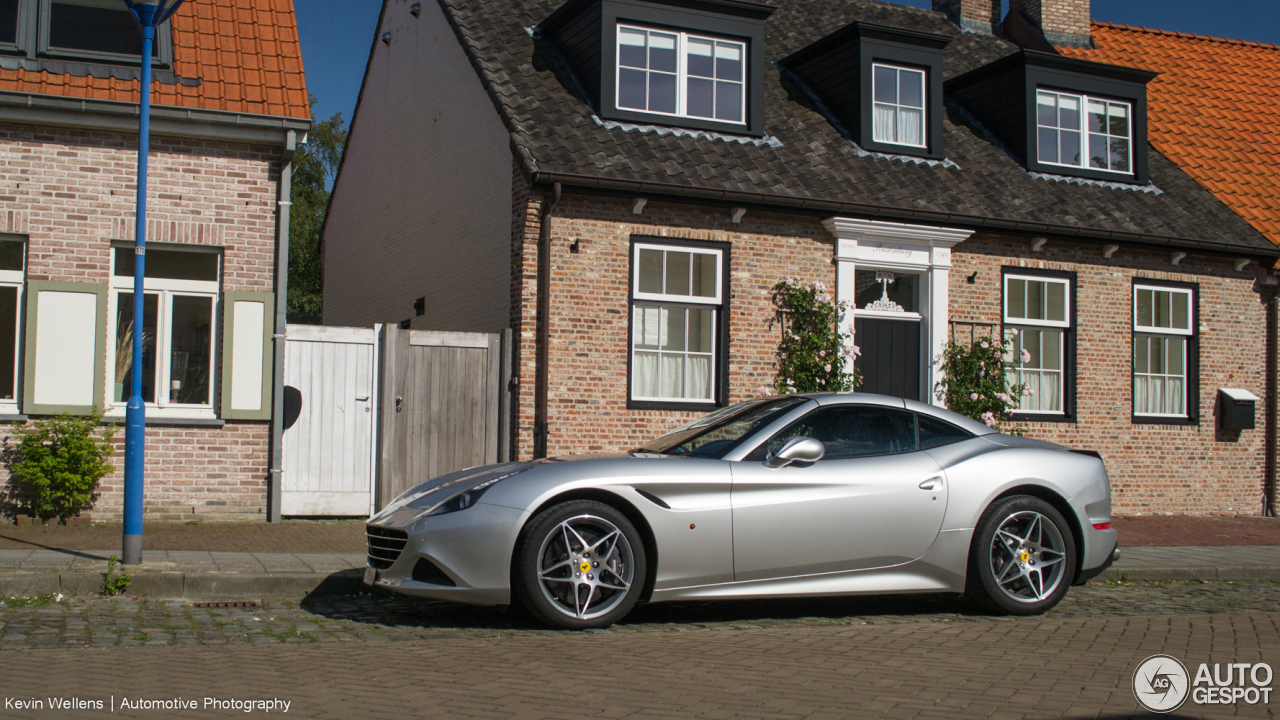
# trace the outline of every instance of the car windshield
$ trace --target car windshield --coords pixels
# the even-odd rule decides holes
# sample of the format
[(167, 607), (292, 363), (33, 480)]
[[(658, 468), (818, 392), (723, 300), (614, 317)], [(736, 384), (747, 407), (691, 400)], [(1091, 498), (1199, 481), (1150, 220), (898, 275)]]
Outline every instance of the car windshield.
[(809, 401), (805, 397), (785, 396), (744, 402), (717, 411), (664, 435), (637, 449), (636, 452), (659, 453), (669, 455), (691, 456), (719, 459), (757, 431), (766, 426), (799, 405)]

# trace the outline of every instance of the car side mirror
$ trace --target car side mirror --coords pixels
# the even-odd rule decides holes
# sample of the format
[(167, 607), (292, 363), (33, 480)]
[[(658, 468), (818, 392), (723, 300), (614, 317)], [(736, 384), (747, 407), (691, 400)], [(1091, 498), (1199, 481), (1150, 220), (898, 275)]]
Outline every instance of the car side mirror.
[(777, 469), (795, 462), (815, 462), (822, 459), (825, 454), (825, 447), (821, 441), (813, 438), (802, 436), (789, 438), (777, 453), (767, 458), (764, 462), (765, 466), (772, 469)]

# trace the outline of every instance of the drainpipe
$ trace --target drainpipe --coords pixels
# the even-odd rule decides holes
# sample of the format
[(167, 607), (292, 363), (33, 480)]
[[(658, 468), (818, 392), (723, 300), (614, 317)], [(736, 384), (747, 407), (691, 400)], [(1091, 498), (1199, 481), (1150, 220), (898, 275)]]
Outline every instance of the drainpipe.
[(1277, 374), (1280, 369), (1277, 356), (1278, 347), (1277, 334), (1280, 330), (1278, 324), (1280, 317), (1277, 306), (1279, 294), (1273, 290), (1267, 303), (1266, 360), (1265, 425), (1265, 450), (1264, 491), (1262, 515), (1273, 517), (1278, 513), (1275, 505), (1276, 495), (1277, 445)]
[(298, 140), (296, 131), (290, 130), (287, 134), (286, 144), (282, 156), (282, 168), (278, 192), (278, 235), (276, 259), (276, 302), (273, 338), (273, 401), (271, 419), (271, 451), (268, 484), (268, 510), (267, 515), (269, 523), (279, 523), (281, 519), (283, 404), (285, 334), (287, 322), (287, 304), (292, 162)]
[(534, 458), (546, 458), (549, 430), (548, 413), (548, 396), (549, 374), (548, 364), (549, 348), (550, 266), (551, 239), (550, 214), (561, 198), (562, 184), (556, 181), (549, 199), (544, 195), (540, 216), (537, 275), (537, 307), (535, 399)]

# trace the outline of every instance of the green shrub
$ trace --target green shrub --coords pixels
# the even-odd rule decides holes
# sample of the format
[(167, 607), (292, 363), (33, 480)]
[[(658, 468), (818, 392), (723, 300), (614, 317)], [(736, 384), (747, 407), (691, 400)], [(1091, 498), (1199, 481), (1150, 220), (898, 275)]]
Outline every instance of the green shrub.
[(76, 516), (93, 502), (100, 479), (113, 470), (110, 460), (113, 453), (112, 439), (116, 430), (113, 425), (108, 425), (99, 438), (95, 434), (103, 414), (96, 407), (90, 415), (81, 417), (64, 415), (36, 420), (31, 426), (18, 428), (18, 442), (10, 462), (10, 473), (30, 513), (44, 521), (55, 517), (61, 520)]
[[(853, 366), (858, 351), (852, 337), (841, 330), (840, 320), (846, 305), (834, 301), (820, 281), (806, 287), (788, 276), (774, 286), (774, 301), (784, 319), (783, 338), (778, 349), (779, 371), (772, 390), (781, 393), (797, 393), (853, 390), (861, 380)], [(769, 387), (761, 387), (760, 395), (772, 394)]]
[(1009, 425), (1010, 413), (1018, 407), (1020, 398), (1029, 391), (1025, 384), (1012, 384), (1006, 372), (1006, 357), (1012, 357), (1012, 338), (999, 343), (988, 335), (975, 339), (969, 346), (951, 340), (946, 344), (941, 357), (943, 378), (939, 383), (939, 390), (949, 409), (1003, 431), (1018, 435), (1024, 434), (1026, 427), (1020, 424)]

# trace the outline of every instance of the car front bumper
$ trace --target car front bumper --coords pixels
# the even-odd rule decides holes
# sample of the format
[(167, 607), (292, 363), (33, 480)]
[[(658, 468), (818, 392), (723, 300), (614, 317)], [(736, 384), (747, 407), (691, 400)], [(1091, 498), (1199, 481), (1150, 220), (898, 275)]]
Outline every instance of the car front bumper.
[(418, 511), (405, 509), (367, 525), (371, 534), (379, 530), (404, 533), (405, 545), (391, 563), (369, 556), (365, 577), (366, 584), (406, 595), (448, 600), (472, 604), (501, 605), (510, 603), (510, 573), (512, 554), (517, 536), (528, 516), (526, 511), (481, 502), (465, 510), (431, 517), (414, 517)]

